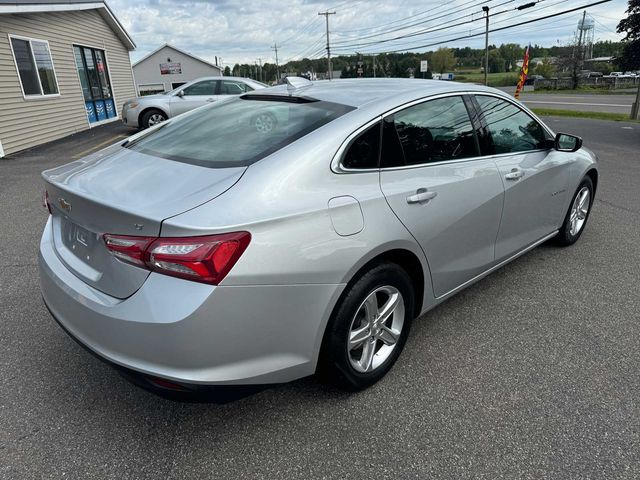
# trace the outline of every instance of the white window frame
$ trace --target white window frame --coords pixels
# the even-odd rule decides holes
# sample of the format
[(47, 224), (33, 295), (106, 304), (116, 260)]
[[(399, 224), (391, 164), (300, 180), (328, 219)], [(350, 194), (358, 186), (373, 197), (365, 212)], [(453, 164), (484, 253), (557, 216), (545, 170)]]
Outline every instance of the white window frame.
[[(55, 68), (55, 64), (49, 42), (48, 40), (26, 37), (18, 35), (8, 34), (10, 48), (16, 69), (16, 73), (18, 78), (23, 98), (26, 100), (41, 100), (60, 97), (60, 90), (58, 80), (58, 76)], [(19, 40), (28, 41), (33, 59), (34, 68), (37, 73), (38, 80), (38, 84), (40, 88), (40, 94), (25, 94), (24, 88), (22, 82), (17, 61), (11, 40), (15, 38)], [(56, 84), (57, 93), (53, 94), (44, 94), (42, 85), (42, 81), (39, 75), (32, 44), (33, 40), (34, 41), (46, 44), (51, 62)]]

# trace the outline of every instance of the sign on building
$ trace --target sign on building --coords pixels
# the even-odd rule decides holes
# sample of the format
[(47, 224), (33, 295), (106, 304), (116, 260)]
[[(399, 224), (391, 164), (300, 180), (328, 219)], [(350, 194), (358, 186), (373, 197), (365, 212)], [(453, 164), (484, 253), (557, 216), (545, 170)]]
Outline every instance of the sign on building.
[(161, 75), (176, 74), (180, 74), (182, 73), (181, 68), (181, 63), (177, 62), (174, 62), (170, 63), (160, 63), (160, 71)]

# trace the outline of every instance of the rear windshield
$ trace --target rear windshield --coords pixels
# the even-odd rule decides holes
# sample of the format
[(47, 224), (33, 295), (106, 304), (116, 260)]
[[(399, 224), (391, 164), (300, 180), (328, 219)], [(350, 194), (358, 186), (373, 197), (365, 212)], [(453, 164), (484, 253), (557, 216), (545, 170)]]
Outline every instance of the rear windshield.
[(220, 104), (202, 108), (166, 123), (154, 131), (126, 145), (126, 147), (143, 153), (192, 164), (215, 168), (246, 166), (263, 158), (350, 111), (354, 107), (322, 101), (313, 101), (292, 97), (262, 99), (256, 95), (243, 98), (238, 97)]

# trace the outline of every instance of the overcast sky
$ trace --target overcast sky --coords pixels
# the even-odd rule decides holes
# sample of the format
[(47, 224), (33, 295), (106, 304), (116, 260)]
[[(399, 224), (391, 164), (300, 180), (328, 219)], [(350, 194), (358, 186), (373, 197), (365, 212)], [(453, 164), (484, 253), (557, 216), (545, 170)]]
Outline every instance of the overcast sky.
[[(166, 42), (213, 62), (215, 56), (221, 57), (225, 66), (237, 63), (275, 62), (274, 52), (270, 47), (278, 42), (280, 63), (303, 57), (318, 57), (325, 54), (325, 18), (317, 15), (319, 11), (337, 11), (329, 17), (333, 53), (369, 52), (373, 53), (417, 47), (443, 42), (441, 46), (482, 48), (484, 41), (483, 35), (454, 41), (450, 39), (484, 31), (481, 6), (488, 5), (492, 14), (491, 25), (495, 28), (589, 4), (596, 0), (539, 0), (534, 7), (519, 11), (513, 9), (533, 0), (353, 0), (349, 1), (295, 0), (193, 0), (187, 1), (165, 0), (107, 0), (110, 6), (138, 45), (131, 57), (135, 61)], [(573, 36), (583, 11), (579, 11), (538, 22), (491, 34), (490, 43), (529, 43), (547, 46), (567, 43)], [(615, 30), (627, 7), (627, 0), (613, 0), (586, 10), (594, 18), (596, 40), (620, 40)], [(437, 49), (439, 44), (415, 49), (420, 51)], [(407, 34), (411, 36), (391, 41), (378, 42)]]

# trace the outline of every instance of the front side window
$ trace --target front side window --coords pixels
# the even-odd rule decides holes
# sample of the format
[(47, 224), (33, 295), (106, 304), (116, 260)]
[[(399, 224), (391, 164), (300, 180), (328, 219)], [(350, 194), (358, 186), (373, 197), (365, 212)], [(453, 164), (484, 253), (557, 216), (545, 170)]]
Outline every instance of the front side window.
[(387, 145), (392, 145), (399, 142), (402, 148), (403, 155), (392, 155), (386, 154), (389, 147), (383, 147), (383, 167), (417, 165), (473, 157), (479, 155), (474, 131), (463, 99), (459, 96), (452, 96), (428, 101), (408, 108), (395, 114), (392, 122), (395, 127), (395, 132), (390, 127), (391, 123), (389, 118), (385, 122), (384, 136), (389, 138), (384, 138), (383, 142)]
[(216, 80), (204, 80), (191, 85), (187, 87), (185, 87), (183, 91), (184, 95), (216, 95)]
[(476, 98), (484, 116), (489, 137), (489, 147), (493, 150), (484, 154), (497, 154), (523, 152), (546, 148), (546, 141), (547, 137), (544, 128), (535, 120), (525, 112), (512, 103), (496, 97), (479, 95)]
[(365, 169), (378, 168), (378, 162), (380, 146), (380, 124), (378, 123), (370, 127), (355, 138), (350, 144), (343, 158), (342, 163), (343, 167), (350, 169)]
[(11, 44), (22, 88), (25, 96), (41, 96), (56, 95), (59, 93), (52, 58), (50, 52), (48, 43), (45, 41), (17, 38), (11, 37)]
[[(127, 147), (143, 153), (186, 163), (215, 168), (247, 166), (288, 145), (353, 109), (349, 106), (322, 101), (306, 101), (290, 97), (283, 99), (265, 99), (258, 96), (244, 96), (198, 109), (168, 121), (155, 130), (129, 143)], [(265, 118), (269, 119), (270, 129), (264, 129)]]

